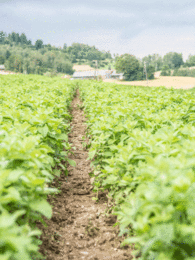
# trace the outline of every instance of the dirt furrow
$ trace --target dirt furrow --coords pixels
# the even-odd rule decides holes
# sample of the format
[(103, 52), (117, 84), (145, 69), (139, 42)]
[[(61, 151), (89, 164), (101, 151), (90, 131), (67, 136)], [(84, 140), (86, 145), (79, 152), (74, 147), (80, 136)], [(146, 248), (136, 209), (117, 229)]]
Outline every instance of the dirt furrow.
[(131, 250), (128, 246), (121, 248), (119, 243), (124, 239), (118, 236), (119, 230), (117, 226), (113, 227), (116, 221), (116, 217), (112, 215), (106, 216), (105, 211), (107, 207), (107, 201), (106, 192), (99, 196), (98, 203), (91, 199), (96, 195), (92, 190), (93, 188), (92, 181), (89, 174), (92, 170), (88, 159), (88, 151), (84, 148), (82, 143), (86, 133), (86, 128), (84, 112), (80, 109), (81, 103), (78, 92), (72, 103), (72, 113), (73, 119), (71, 123), (71, 132), (69, 136), (69, 141), (72, 145), (74, 154), (70, 154), (69, 158), (76, 161), (76, 167), (68, 166), (68, 177), (62, 176), (55, 180), (55, 186), (59, 188), (62, 192), (56, 196), (49, 199), (53, 207), (53, 216), (51, 220), (46, 220), (48, 228), (42, 228), (43, 232), (42, 239), (43, 243), (40, 250), (46, 257), (47, 260), (67, 260), (72, 259), (101, 260), (105, 259), (110, 260), (129, 260), (134, 258), (131, 255)]

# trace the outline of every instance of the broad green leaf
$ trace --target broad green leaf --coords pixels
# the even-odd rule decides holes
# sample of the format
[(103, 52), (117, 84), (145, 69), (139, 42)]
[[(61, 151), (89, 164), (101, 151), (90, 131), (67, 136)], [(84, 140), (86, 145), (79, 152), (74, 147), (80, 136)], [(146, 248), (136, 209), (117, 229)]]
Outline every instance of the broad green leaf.
[(17, 211), (13, 214), (12, 215), (7, 213), (6, 211), (3, 211), (1, 215), (0, 216), (0, 228), (3, 229), (1, 228), (6, 228), (10, 227), (16, 223), (14, 222), (18, 219), (17, 218), (25, 214), (26, 211), (24, 210), (20, 210), (18, 211)]
[(50, 218), (51, 218), (52, 214), (52, 209), (48, 202), (46, 200), (42, 199), (38, 200), (36, 200), (30, 203), (29, 206), (32, 210), (39, 212), (45, 216), (45, 217)]
[(63, 151), (60, 153), (62, 156), (67, 156), (69, 154), (67, 152)]
[(67, 159), (68, 162), (71, 166), (76, 167), (76, 162), (75, 161), (68, 158)]
[(3, 260), (9, 260), (11, 257), (12, 253), (11, 252), (7, 252), (4, 254), (0, 254), (0, 259)]
[(173, 224), (169, 223), (171, 224), (163, 224), (157, 225), (157, 226), (153, 228), (153, 233), (158, 240), (162, 240), (164, 242), (168, 244), (173, 240), (174, 236), (174, 228)]
[(90, 151), (88, 154), (90, 160), (91, 158), (91, 161), (94, 157), (96, 153), (96, 150), (92, 150), (94, 151)]
[(42, 137), (46, 137), (49, 131), (48, 126), (47, 125), (43, 126), (45, 127), (39, 128), (39, 132), (44, 136)]
[(55, 170), (53, 171), (55, 176), (56, 176), (60, 177), (61, 173), (61, 171), (57, 169), (53, 169)]
[(68, 142), (68, 135), (66, 134), (61, 134), (56, 137), (61, 140), (66, 140), (64, 141)]
[(110, 184), (115, 184), (118, 179), (118, 177), (116, 176), (111, 175), (110, 177), (109, 175), (105, 181), (103, 181), (103, 185)]

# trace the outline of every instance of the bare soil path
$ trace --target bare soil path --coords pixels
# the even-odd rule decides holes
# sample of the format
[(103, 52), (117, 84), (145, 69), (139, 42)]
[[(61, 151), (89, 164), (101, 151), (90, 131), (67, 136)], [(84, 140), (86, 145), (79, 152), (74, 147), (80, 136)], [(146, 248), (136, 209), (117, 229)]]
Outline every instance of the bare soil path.
[(74, 259), (78, 260), (82, 259), (91, 260), (130, 260), (134, 258), (130, 255), (132, 250), (129, 246), (120, 247), (120, 243), (123, 241), (124, 237), (118, 237), (119, 231), (118, 226), (113, 227), (116, 221), (116, 216), (110, 215), (106, 216), (105, 211), (107, 208), (107, 192), (98, 194), (99, 201), (97, 202), (91, 199), (96, 195), (93, 191), (92, 179), (89, 174), (92, 170), (88, 159), (88, 152), (82, 145), (84, 137), (86, 133), (86, 128), (84, 112), (79, 108), (81, 104), (78, 91), (72, 103), (72, 113), (73, 119), (71, 123), (72, 130), (69, 136), (69, 142), (77, 149), (73, 150), (74, 154), (68, 157), (76, 162), (76, 167), (68, 166), (69, 177), (62, 176), (55, 180), (54, 186), (58, 187), (62, 192), (54, 197), (48, 198), (53, 207), (53, 216), (51, 220), (46, 220), (48, 227), (42, 228), (43, 234), (41, 238), (43, 242), (40, 251), (45, 255), (47, 260), (65, 260)]

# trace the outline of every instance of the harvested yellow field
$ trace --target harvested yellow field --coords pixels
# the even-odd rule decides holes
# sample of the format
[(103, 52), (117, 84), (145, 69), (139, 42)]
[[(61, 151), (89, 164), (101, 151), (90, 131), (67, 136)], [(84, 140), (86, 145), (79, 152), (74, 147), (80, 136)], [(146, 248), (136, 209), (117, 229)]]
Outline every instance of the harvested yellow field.
[(88, 65), (74, 65), (73, 68), (73, 70), (78, 71), (87, 71), (94, 70), (94, 68), (93, 68)]
[(168, 88), (173, 87), (179, 89), (186, 89), (193, 88), (195, 85), (195, 78), (191, 77), (174, 77), (162, 76), (160, 77), (152, 80), (148, 80), (148, 83), (146, 80), (140, 81), (121, 81), (117, 80), (109, 79), (104, 80), (104, 82), (109, 82), (126, 85), (132, 85), (150, 87), (155, 87), (164, 86)]
[(4, 75), (13, 74), (20, 74), (22, 73), (17, 73), (9, 71), (0, 70), (0, 74)]

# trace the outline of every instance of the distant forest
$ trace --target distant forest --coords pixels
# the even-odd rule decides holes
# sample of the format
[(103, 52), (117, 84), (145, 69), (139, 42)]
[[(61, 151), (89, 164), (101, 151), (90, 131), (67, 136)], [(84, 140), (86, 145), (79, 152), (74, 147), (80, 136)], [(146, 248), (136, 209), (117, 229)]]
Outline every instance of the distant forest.
[(154, 71), (161, 71), (162, 76), (171, 76), (171, 70), (174, 70), (174, 75), (180, 75), (195, 76), (195, 71), (183, 70), (185, 68), (195, 66), (195, 55), (190, 55), (185, 63), (183, 60), (182, 53), (170, 52), (164, 55), (163, 57), (158, 54), (154, 54), (146, 56), (141, 59), (137, 59), (134, 55), (134, 62), (132, 62), (132, 55), (128, 54), (121, 55), (115, 54), (113, 58), (109, 51), (100, 51), (94, 46), (90, 46), (86, 44), (74, 43), (70, 46), (64, 43), (63, 47), (56, 47), (49, 44), (44, 45), (42, 39), (37, 39), (34, 46), (24, 33), (21, 34), (13, 32), (7, 35), (4, 31), (0, 31), (0, 65), (4, 64), (6, 70), (29, 74), (40, 74), (42, 75), (47, 72), (55, 74), (60, 73), (72, 75), (74, 71), (73, 69), (73, 65), (78, 64), (86, 64), (96, 68), (96, 59), (97, 61), (97, 68), (106, 69), (117, 69), (118, 72), (122, 72), (128, 74), (127, 79), (135, 78), (134, 80), (144, 79), (145, 77), (144, 71), (146, 65), (148, 73), (148, 78), (153, 78)]
[(109, 52), (103, 51), (98, 50), (95, 46), (90, 46), (86, 44), (74, 43), (70, 46), (65, 43), (63, 47), (64, 48), (52, 46), (50, 44), (44, 45), (41, 39), (36, 40), (34, 46), (31, 41), (27, 39), (26, 35), (23, 33), (21, 34), (13, 32), (7, 35), (5, 32), (1, 31), (0, 34), (0, 64), (4, 64), (6, 70), (30, 74), (40, 74), (42, 75), (47, 72), (52, 72), (69, 74), (73, 74), (73, 64), (87, 64), (92, 67), (96, 67), (96, 63), (93, 61), (97, 60), (99, 62), (97, 64), (98, 68), (105, 68), (111, 69), (111, 67), (109, 68), (109, 64), (112, 64), (113, 60), (112, 56)]

